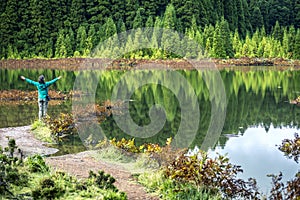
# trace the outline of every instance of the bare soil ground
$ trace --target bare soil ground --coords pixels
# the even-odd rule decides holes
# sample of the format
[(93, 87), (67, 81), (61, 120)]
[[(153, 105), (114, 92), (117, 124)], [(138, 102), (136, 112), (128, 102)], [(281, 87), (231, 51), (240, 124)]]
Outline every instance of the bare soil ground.
[[(94, 152), (90, 151), (86, 151), (84, 152), (54, 157), (47, 157), (46, 162), (56, 170), (64, 171), (79, 178), (87, 178), (90, 170), (97, 172), (101, 170), (111, 175), (116, 179), (115, 186), (121, 191), (125, 192), (129, 200), (156, 200), (160, 198), (152, 194), (147, 193), (144, 187), (136, 182), (131, 172), (130, 172), (120, 165), (114, 164), (99, 160), (96, 160), (93, 155)], [(26, 156), (30, 155), (39, 154), (46, 155), (53, 154), (59, 150), (45, 146), (46, 143), (40, 141), (34, 138), (33, 134), (31, 133), (30, 126), (25, 126), (23, 127), (16, 127), (4, 128), (0, 129), (0, 145), (3, 147), (7, 146), (7, 143), (10, 138), (14, 138), (18, 147), (23, 150), (23, 151)]]
[(158, 197), (148, 193), (145, 191), (144, 187), (137, 183), (130, 172), (126, 170), (120, 165), (109, 163), (102, 161), (98, 161), (93, 158), (92, 152), (87, 151), (76, 154), (71, 154), (62, 156), (54, 157), (50, 157), (46, 159), (47, 164), (48, 164), (56, 169), (62, 170), (67, 172), (80, 178), (87, 178), (90, 170), (97, 172), (101, 170), (111, 175), (116, 179), (115, 186), (121, 191), (125, 192), (129, 200), (154, 200), (159, 199)]

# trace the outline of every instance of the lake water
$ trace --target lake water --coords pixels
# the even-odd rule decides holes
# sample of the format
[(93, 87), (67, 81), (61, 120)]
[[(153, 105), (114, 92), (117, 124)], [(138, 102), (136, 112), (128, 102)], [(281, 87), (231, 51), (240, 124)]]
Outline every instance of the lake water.
[[(107, 71), (79, 72), (56, 70), (30, 70), (22, 69), (14, 70), (0, 69), (0, 90), (18, 89), (23, 90), (35, 90), (35, 88), (19, 80), (17, 76), (22, 75), (34, 79), (41, 74), (45, 75), (48, 80), (59, 75), (64, 77), (50, 88), (66, 92), (73, 89), (76, 76), (84, 77), (84, 82), (75, 84), (88, 90), (93, 88), (92, 96), (97, 104), (112, 98), (114, 92), (120, 97), (124, 97), (133, 90), (132, 94), (128, 95), (128, 101), (124, 107), (119, 110), (127, 109), (129, 114), (123, 122), (125, 122), (125, 130), (135, 132), (137, 144), (148, 142), (164, 144), (167, 138), (176, 136), (181, 130), (180, 124), (185, 122), (184, 131), (188, 133), (195, 129), (195, 122), (197, 123), (195, 137), (181, 137), (179, 143), (188, 144), (192, 148), (197, 145), (203, 147), (203, 143), (209, 130), (219, 130), (217, 125), (221, 124), (220, 133), (216, 133), (204, 146), (213, 157), (217, 152), (227, 154), (231, 162), (242, 166), (244, 173), (240, 176), (244, 178), (255, 177), (262, 191), (266, 192), (270, 186), (271, 179), (265, 175), (270, 174), (278, 174), (281, 170), (285, 180), (291, 179), (299, 168), (299, 164), (284, 157), (278, 149), (278, 146), (284, 138), (293, 138), (294, 133), (299, 131), (300, 106), (288, 104), (289, 99), (294, 99), (300, 95), (300, 71), (288, 70), (282, 71), (271, 68), (260, 68), (225, 70), (219, 72), (225, 91), (226, 97), (212, 96), (207, 82), (214, 83), (214, 78), (205, 78), (205, 72), (196, 70), (190, 71), (186, 70), (176, 71), (193, 89), (192, 93), (182, 86), (182, 80), (176, 76), (170, 80), (165, 72), (150, 70), (135, 72), (127, 77), (128, 71)], [(28, 125), (36, 119), (38, 110), (36, 102), (20, 102), (9, 103), (1, 101), (0, 106), (0, 127)], [(133, 136), (125, 132), (116, 121), (114, 116), (110, 116), (100, 125), (104, 135), (109, 138), (132, 138)], [(71, 112), (74, 101), (63, 101), (49, 106), (49, 114), (54, 116), (61, 112)], [(164, 108), (166, 114), (161, 115), (159, 108), (151, 114), (159, 113), (165, 120), (162, 124), (154, 119), (149, 113), (154, 104)], [(186, 110), (182, 108), (187, 108), (188, 113), (199, 109), (199, 115), (193, 115), (191, 119), (184, 121)], [(155, 135), (145, 135), (145, 132), (153, 130), (147, 126), (155, 123), (159, 124), (153, 128), (160, 128)], [(213, 110), (224, 112), (224, 122), (213, 121), (219, 117)], [(146, 85), (138, 87), (144, 79), (150, 81)], [(197, 102), (188, 100), (195, 93)], [(139, 129), (129, 123), (133, 122), (138, 126), (147, 128)], [(156, 77), (152, 81), (148, 77)]]

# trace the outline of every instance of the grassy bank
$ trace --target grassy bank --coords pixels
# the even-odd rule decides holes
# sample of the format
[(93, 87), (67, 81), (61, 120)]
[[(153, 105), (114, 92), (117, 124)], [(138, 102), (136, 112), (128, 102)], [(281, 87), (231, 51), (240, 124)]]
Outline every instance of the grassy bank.
[[(148, 143), (137, 146), (133, 139), (110, 140), (100, 141), (90, 155), (97, 161), (105, 163), (112, 163), (116, 172), (121, 169), (131, 173), (137, 182), (143, 185), (149, 193), (153, 193), (161, 199), (193, 199), (208, 200), (231, 199), (235, 198), (242, 199), (298, 199), (300, 192), (299, 188), (300, 180), (299, 171), (295, 176), (295, 178), (285, 183), (282, 180), (282, 174), (276, 175), (271, 175), (273, 186), (269, 197), (259, 192), (256, 185), (256, 181), (251, 178), (247, 181), (238, 178), (238, 174), (243, 172), (240, 166), (232, 165), (226, 156), (219, 155), (217, 158), (210, 158), (207, 153), (196, 148), (192, 150), (182, 149), (174, 149), (171, 145), (173, 139), (169, 138), (164, 146)], [(114, 183), (116, 178), (102, 171), (95, 172), (90, 171), (88, 178), (80, 180), (64, 172), (51, 169), (45, 162), (44, 158), (38, 155), (25, 158), (20, 147), (20, 150), (16, 151), (17, 147), (15, 141), (11, 139), (7, 148), (4, 149), (0, 148), (0, 197), (4, 199), (80, 199), (127, 199), (126, 194), (118, 191)], [(279, 150), (285, 153), (287, 157), (299, 162), (300, 142), (299, 134), (295, 134), (295, 139), (285, 140), (279, 146)], [(49, 136), (49, 127), (43, 123), (39, 122), (35, 122), (32, 126), (37, 136), (40, 135), (41, 140), (45, 140), (47, 133)], [(59, 126), (55, 127), (60, 130)]]

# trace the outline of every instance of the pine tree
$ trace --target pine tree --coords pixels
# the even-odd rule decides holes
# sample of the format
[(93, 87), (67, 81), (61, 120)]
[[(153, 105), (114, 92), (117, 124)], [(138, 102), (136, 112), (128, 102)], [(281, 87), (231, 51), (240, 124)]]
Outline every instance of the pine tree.
[(224, 17), (229, 24), (229, 27), (231, 31), (235, 30), (238, 26), (238, 16), (237, 11), (236, 0), (228, 0), (224, 2)]
[(143, 18), (142, 20), (142, 15), (144, 11), (144, 10), (143, 8), (139, 8), (136, 13), (135, 18), (134, 18), (132, 27), (133, 29), (142, 28), (144, 25)]
[(11, 44), (10, 43), (7, 47), (7, 58), (10, 59), (15, 59), (15, 53), (13, 48)]
[(63, 58), (67, 57), (67, 53), (68, 54), (65, 42), (64, 30), (62, 28), (59, 32), (57, 40), (55, 46), (55, 57), (58, 58)]
[(127, 36), (125, 22), (124, 24), (123, 20), (119, 19), (118, 23), (117, 24), (117, 32), (119, 33), (118, 35), (120, 43), (120, 45), (123, 45), (120, 47), (125, 47), (126, 43)]
[(46, 48), (45, 46), (46, 51), (44, 56), (47, 58), (53, 58), (54, 56), (54, 51), (53, 47), (54, 45), (53, 40), (52, 38), (48, 38), (47, 42), (46, 43)]
[(41, 56), (45, 56), (47, 51), (45, 44), (47, 44), (48, 39), (51, 31), (51, 6), (48, 1), (47, 1), (30, 0), (31, 18), (29, 21), (30, 23), (30, 33), (29, 37), (31, 37), (32, 41), (32, 45), (34, 45), (34, 48), (30, 50), (36, 55)]
[(70, 22), (73, 29), (73, 30), (77, 30), (82, 23), (85, 22), (86, 22), (85, 13), (86, 12), (85, 7), (85, 1), (83, 0), (72, 0), (72, 4), (71, 2), (69, 17), (68, 18)]
[(161, 29), (163, 26), (163, 21), (160, 17), (156, 17), (154, 25), (155, 29), (154, 28), (151, 40), (152, 45), (150, 45), (156, 48), (160, 47), (161, 45), (162, 32)]
[(216, 15), (218, 16), (217, 19), (222, 19), (220, 18), (224, 17), (224, 6), (223, 1), (219, 0), (212, 0), (215, 2), (213, 3)]
[(226, 54), (229, 58), (232, 58), (234, 54), (233, 55), (233, 50), (231, 38), (230, 33), (229, 25), (227, 21), (223, 19), (222, 21), (221, 19), (220, 28), (223, 40), (225, 44)]
[[(197, 24), (199, 24), (199, 26), (204, 27), (205, 27), (206, 24), (209, 24), (210, 19), (208, 18), (210, 17), (208, 12), (207, 9), (209, 8), (205, 7), (208, 5), (203, 1), (200, 1), (198, 6), (199, 6), (199, 12), (195, 12), (195, 14), (190, 13), (193, 15), (191, 16), (195, 16)], [(214, 17), (215, 19), (215, 16)]]
[(78, 29), (77, 31), (76, 38), (76, 51), (77, 51), (81, 54), (79, 55), (83, 55), (84, 51), (86, 48), (86, 41), (87, 37), (86, 30), (85, 26), (81, 25)]
[(125, 58), (130, 58), (131, 56), (131, 51), (130, 53), (131, 49), (133, 49), (134, 44), (133, 41), (133, 37), (132, 39), (131, 35), (128, 35), (127, 39), (126, 40), (125, 51), (129, 51), (125, 56)]
[(155, 0), (146, 0), (148, 1), (143, 1), (139, 2), (142, 4), (140, 5), (143, 9), (144, 7), (145, 12), (145, 16), (152, 17), (152, 18), (158, 14), (159, 13), (158, 8), (159, 10), (159, 1)]
[(294, 18), (293, 16), (294, 20), (294, 23), (293, 23), (295, 26), (295, 28), (300, 28), (300, 0), (294, 0), (294, 4), (293, 7), (294, 11), (291, 13), (294, 13)]
[(232, 41), (234, 54), (234, 57), (239, 58), (237, 57), (241, 57), (241, 50), (242, 46), (238, 31), (236, 28)]
[[(28, 53), (29, 49), (28, 48), (28, 44), (30, 41), (30, 37), (28, 37), (28, 27), (30, 27), (29, 20), (30, 20), (30, 16), (29, 3), (28, 1), (18, 1), (18, 17), (19, 15), (18, 29), (20, 30), (16, 35), (16, 41), (18, 41), (14, 43), (14, 45), (19, 51), (20, 56), (21, 58), (26, 57), (28, 57)], [(2, 38), (1, 35), (0, 38)], [(1, 28), (1, 24), (0, 26)]]
[(99, 26), (104, 24), (105, 23), (107, 18), (110, 17), (111, 17), (111, 5), (109, 0), (100, 0), (102, 1), (97, 1), (94, 3), (90, 2), (89, 5), (88, 7), (87, 5), (87, 13), (89, 17), (88, 19), (89, 23), (90, 24), (99, 25)]
[(248, 6), (247, 0), (241, 0), (241, 3), (243, 4), (241, 4), (243, 8), (245, 19), (245, 24), (246, 30), (250, 32), (251, 35), (253, 31), (253, 29), (250, 22), (251, 17), (250, 10)]
[(270, 1), (264, 0), (259, 0), (257, 4), (257, 7), (259, 7), (260, 11), (264, 21), (264, 26), (267, 31), (270, 31), (269, 18), (270, 17), (269, 14), (269, 7)]
[(269, 7), (270, 9), (269, 14), (270, 20), (269, 22), (271, 26), (274, 26), (276, 21), (278, 21), (281, 26), (287, 26), (292, 23), (293, 19), (292, 20), (292, 15), (291, 11), (292, 9), (291, 5), (292, 6), (289, 0), (271, 0), (270, 3)]
[(75, 41), (75, 37), (73, 29), (70, 27), (68, 33), (68, 35), (70, 39), (70, 43), (68, 44), (67, 45), (67, 53), (68, 57), (71, 57), (74, 53), (74, 51), (76, 46)]
[(117, 31), (118, 33), (122, 33), (122, 32), (126, 31), (126, 27), (124, 21), (120, 18), (117, 22), (116, 27), (117, 25)]
[(125, 22), (127, 29), (132, 29), (132, 24), (139, 6), (138, 0), (126, 0), (126, 4), (125, 11), (126, 9), (125, 16)]
[(289, 49), (290, 47), (289, 52), (289, 53), (292, 58), (293, 52), (293, 51), (295, 48), (295, 43), (296, 43), (295, 41), (296, 31), (294, 27), (295, 26), (290, 26), (288, 30), (288, 34), (289, 40), (288, 38), (289, 42)]
[[(68, 0), (59, 0), (61, 1), (53, 0), (49, 0), (50, 5), (51, 9), (51, 16), (52, 22), (50, 23), (51, 33), (51, 37), (56, 40), (60, 29), (65, 27), (69, 28), (72, 27), (71, 24), (71, 22), (66, 20), (68, 19), (68, 14), (70, 7), (70, 3), (72, 3)], [(68, 22), (66, 23), (65, 23), (66, 21)]]
[(66, 36), (65, 42), (67, 54), (66, 56), (68, 57), (72, 57), (74, 53), (74, 49), (75, 43), (74, 33), (72, 29), (70, 27), (69, 30)]
[(167, 7), (163, 17), (163, 28), (175, 30), (176, 28), (177, 21), (175, 9), (173, 5), (171, 4), (170, 3)]
[(91, 25), (90, 26), (88, 32), (87, 37), (90, 38), (91, 45), (90, 49), (91, 49), (96, 46), (97, 46), (100, 40), (100, 39), (96, 33), (95, 25), (93, 24)]
[(298, 27), (297, 32), (297, 34), (296, 34), (294, 46), (293, 57), (295, 59), (300, 59), (300, 30)]
[(112, 18), (110, 16), (109, 19), (108, 17), (104, 26), (105, 28), (105, 37), (106, 39), (112, 36), (117, 33), (117, 28)]
[[(13, 46), (17, 38), (16, 37), (19, 29), (18, 28), (18, 11), (17, 13), (18, 5), (17, 0), (8, 0), (6, 3), (5, 11), (0, 15), (0, 46), (5, 48), (6, 47), (7, 48), (9, 44)], [(0, 53), (1, 58), (2, 57), (6, 57), (6, 52), (4, 51)]]
[(154, 28), (154, 24), (153, 17), (151, 16), (149, 16), (145, 24), (146, 30), (145, 28), (145, 33), (148, 39), (150, 40), (152, 36), (153, 32), (152, 29)]
[(242, 0), (238, 0), (237, 3), (238, 19), (238, 30), (241, 37), (241, 38), (245, 38), (247, 30), (246, 25), (245, 13), (244, 8), (242, 2)]
[(171, 49), (175, 47), (172, 47), (172, 43), (175, 44), (174, 42), (177, 37), (180, 37), (173, 31), (175, 31), (177, 22), (176, 14), (174, 6), (171, 4), (170, 3), (167, 7), (163, 17), (163, 27), (164, 29), (162, 35), (161, 44), (163, 48), (165, 56), (168, 57), (172, 55)]
[(144, 46), (146, 45), (144, 44), (146, 44), (150, 41), (145, 40), (145, 38), (143, 34), (142, 29), (138, 28), (140, 29), (136, 29), (134, 33), (136, 33), (132, 36), (134, 37), (133, 42), (133, 49), (136, 50), (140, 50), (135, 52), (140, 52), (140, 55), (138, 56), (142, 56), (143, 54), (142, 50), (140, 48)]
[(258, 29), (257, 28), (251, 39), (251, 51), (252, 55), (249, 56), (253, 57), (257, 57), (258, 47), (258, 46), (261, 41), (260, 30)]
[(85, 56), (85, 57), (90, 55), (93, 47), (92, 40), (93, 39), (89, 36), (88, 36), (85, 42), (85, 47), (83, 52), (83, 56)]
[(110, 4), (111, 6), (111, 16), (114, 21), (122, 20), (123, 21), (125, 20), (126, 10), (126, 1), (115, 0), (111, 0)]
[(258, 44), (257, 57), (264, 57), (265, 53), (264, 50), (265, 52), (266, 43), (267, 45), (267, 40), (265, 36), (263, 36), (260, 43)]
[(212, 55), (217, 58), (220, 58), (233, 57), (233, 51), (231, 38), (229, 34), (229, 26), (227, 21), (223, 19), (221, 21), (216, 24), (214, 36), (213, 41), (213, 50), (212, 48), (213, 53)]
[(212, 56), (218, 58), (226, 58), (226, 51), (224, 41), (222, 39), (220, 23), (218, 21), (215, 27), (215, 30), (213, 38), (213, 39)]
[[(294, 52), (297, 52), (295, 39), (297, 34), (296, 29), (300, 27), (300, 0), (202, 0), (198, 1), (186, 0), (151, 0), (147, 1), (131, 0), (120, 1), (116, 0), (46, 0), (42, 1), (34, 0), (1, 0), (0, 15), (0, 58), (6, 58), (9, 54), (9, 58), (27, 58), (35, 56), (49, 57), (58, 55), (56, 47), (60, 31), (64, 31), (64, 43), (59, 54), (65, 56), (64, 50), (65, 46), (67, 57), (71, 56), (79, 45), (73, 38), (75, 31), (77, 39), (79, 26), (84, 26), (86, 33), (83, 50), (79, 50), (81, 55), (86, 54), (99, 42), (116, 33), (123, 32), (127, 29), (142, 27), (158, 27), (171, 29), (185, 33), (207, 49), (211, 50), (216, 41), (213, 33), (208, 34), (208, 24), (215, 26), (219, 20), (219, 28), (224, 27), (221, 23), (223, 17), (227, 22), (230, 31), (224, 34), (231, 39), (226, 48), (226, 56), (232, 57), (230, 42), (236, 39), (233, 30), (237, 29), (240, 42), (233, 42), (235, 54), (242, 48), (235, 45), (240, 45), (246, 38), (246, 34), (249, 33), (247, 42), (244, 46), (250, 56), (260, 56), (265, 55), (271, 57), (283, 56), (287, 58), (294, 58)], [(161, 39), (165, 40), (167, 36), (161, 31), (154, 33), (149, 29), (146, 34), (148, 39), (155, 38), (154, 44), (159, 46)], [(146, 53), (161, 56), (159, 50)], [(123, 48), (127, 39), (125, 34), (121, 43)], [(259, 35), (259, 41), (265, 44), (258, 44), (255, 33)], [(121, 51), (121, 47), (115, 47), (113, 51)], [(160, 23), (154, 23), (154, 19), (160, 19)], [(260, 28), (260, 33), (252, 32)], [(74, 32), (70, 35), (70, 29)]]
[(171, 0), (171, 2), (170, 2), (174, 7), (176, 13), (179, 17), (177, 18), (178, 22), (178, 27), (175, 29), (181, 32), (184, 32), (185, 29), (190, 27), (191, 25), (193, 15), (196, 16), (196, 19), (200, 18), (202, 23), (207, 23), (206, 16), (206, 12), (204, 7), (201, 1), (183, 0)]
[(273, 29), (272, 33), (272, 37), (277, 40), (280, 41), (282, 40), (283, 36), (281, 28), (278, 21), (276, 21), (276, 23)]
[(7, 0), (1, 0), (0, 2), (1, 4), (0, 13), (4, 13), (6, 8)]
[[(208, 0), (204, 0), (200, 2), (203, 3), (203, 7), (204, 7), (206, 11), (206, 15), (207, 23), (203, 25), (203, 24), (200, 26), (205, 27), (205, 25), (210, 24), (215, 25), (215, 22), (219, 19), (220, 19), (217, 13), (214, 8), (214, 1)], [(200, 20), (201, 22), (201, 17)], [(199, 21), (198, 23), (200, 24)]]
[(247, 34), (246, 37), (245, 42), (243, 46), (242, 52), (242, 56), (253, 58), (251, 57), (255, 57), (257, 49), (256, 47), (256, 43), (253, 41), (253, 37), (251, 40), (249, 34)]
[(289, 38), (289, 34), (287, 29), (285, 27), (283, 36), (282, 45), (283, 57), (288, 59), (289, 57), (290, 59), (290, 47), (289, 42), (290, 44)]
[(145, 22), (145, 27), (154, 27), (154, 23), (152, 15), (151, 17), (150, 15), (147, 19), (146, 24)]
[(259, 7), (254, 7), (252, 11), (251, 20), (250, 19), (251, 23), (251, 24), (254, 30), (255, 29), (260, 28), (264, 26), (264, 22), (263, 17), (260, 11)]

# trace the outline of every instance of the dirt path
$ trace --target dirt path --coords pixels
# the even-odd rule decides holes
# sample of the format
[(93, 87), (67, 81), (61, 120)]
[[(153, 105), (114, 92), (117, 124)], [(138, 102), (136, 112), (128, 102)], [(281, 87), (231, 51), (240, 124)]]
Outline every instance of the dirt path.
[(39, 141), (35, 138), (31, 132), (30, 126), (24, 126), (20, 127), (16, 127), (2, 128), (0, 130), (0, 146), (5, 147), (8, 145), (8, 140), (14, 138), (16, 142), (16, 145), (23, 151), (26, 156), (31, 155), (37, 154), (44, 155), (48, 155), (56, 153), (58, 150), (54, 148), (46, 147), (45, 144), (47, 143)]
[[(102, 161), (96, 160), (93, 156), (93, 151), (86, 151), (76, 154), (70, 154), (61, 156), (51, 157), (46, 157), (46, 162), (55, 169), (64, 171), (79, 178), (87, 178), (90, 170), (97, 172), (101, 170), (113, 176), (116, 180), (115, 186), (121, 191), (125, 192), (129, 200), (158, 200), (158, 197), (147, 193), (142, 185), (138, 184), (133, 178), (132, 174), (128, 171), (124, 169), (121, 165), (113, 164)], [(18, 147), (22, 149), (25, 155), (29, 155), (38, 154), (47, 155), (56, 153), (59, 150), (52, 148), (46, 147), (44, 142), (42, 142), (34, 138), (30, 130), (30, 126), (23, 126), (25, 127), (20, 127), (0, 128), (0, 145), (3, 147), (7, 146), (8, 138), (14, 138)]]
[(131, 173), (124, 169), (122, 166), (101, 161), (98, 161), (94, 159), (91, 151), (87, 151), (76, 154), (71, 154), (62, 156), (54, 157), (50, 157), (45, 160), (48, 164), (56, 169), (59, 169), (67, 172), (73, 175), (75, 175), (79, 178), (84, 178), (88, 177), (88, 174), (90, 170), (97, 172), (102, 169), (105, 173), (111, 174), (116, 180), (115, 186), (121, 191), (125, 192), (129, 200), (155, 200), (159, 198), (147, 193), (146, 192), (143, 187), (134, 180)]

